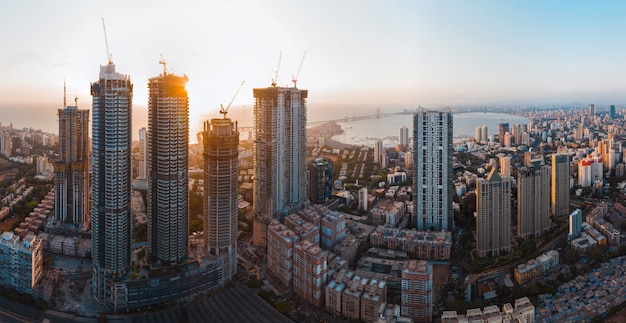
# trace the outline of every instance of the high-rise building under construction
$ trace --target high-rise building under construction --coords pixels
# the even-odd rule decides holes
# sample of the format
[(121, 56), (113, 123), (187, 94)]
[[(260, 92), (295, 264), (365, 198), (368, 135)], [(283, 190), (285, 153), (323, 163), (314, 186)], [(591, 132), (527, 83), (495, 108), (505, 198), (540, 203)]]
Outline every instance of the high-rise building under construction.
[(255, 98), (254, 115), (255, 143), (255, 171), (254, 204), (256, 215), (254, 244), (265, 245), (267, 225), (271, 219), (281, 220), (284, 216), (301, 209), (308, 205), (308, 195), (306, 166), (306, 122), (307, 118), (306, 101), (309, 90), (302, 90), (295, 87), (278, 87), (274, 85), (267, 88), (259, 88), (252, 90)]
[(215, 257), (222, 266), (222, 283), (228, 282), (236, 274), (237, 266), (237, 244), (238, 224), (237, 220), (238, 210), (238, 156), (239, 134), (236, 124), (224, 115), (223, 119), (214, 118), (209, 122), (205, 122), (203, 135), (204, 153), (204, 180), (205, 192), (203, 204), (204, 233), (208, 253), (210, 257)]
[(110, 60), (107, 65), (100, 67), (99, 81), (91, 83), (92, 107), (92, 180), (91, 225), (92, 286), (96, 300), (103, 302), (110, 297), (106, 282), (126, 275), (130, 266), (130, 250), (132, 222), (131, 217), (131, 191), (132, 109), (133, 85), (128, 75), (117, 73), (114, 65)]
[(58, 110), (59, 134), (59, 157), (54, 164), (55, 176), (55, 191), (54, 216), (55, 220), (65, 224), (69, 224), (77, 229), (86, 229), (89, 225), (89, 126), (89, 109), (80, 109), (76, 106), (67, 106)]
[(148, 189), (147, 200), (148, 228), (148, 246), (152, 260), (164, 265), (180, 263), (187, 259), (188, 253), (188, 159), (189, 133), (189, 102), (186, 87), (188, 77), (169, 74), (164, 70), (161, 75), (149, 79), (148, 85), (149, 93), (148, 111), (147, 156)]

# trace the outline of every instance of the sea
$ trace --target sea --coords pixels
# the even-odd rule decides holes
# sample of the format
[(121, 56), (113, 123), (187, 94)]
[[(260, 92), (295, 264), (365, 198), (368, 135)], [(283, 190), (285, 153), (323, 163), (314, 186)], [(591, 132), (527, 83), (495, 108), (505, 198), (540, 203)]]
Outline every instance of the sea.
[[(341, 122), (337, 122), (344, 131), (342, 134), (333, 136), (333, 139), (342, 143), (356, 145), (372, 146), (376, 140), (382, 140), (385, 147), (395, 147), (398, 143), (399, 127), (406, 126), (409, 130), (409, 136), (412, 137), (413, 123), (413, 114), (391, 114), (378, 118)], [(499, 123), (520, 124), (527, 124), (531, 121), (526, 117), (501, 113), (483, 112), (471, 112), (469, 113), (453, 113), (453, 135), (454, 139), (459, 141), (474, 136), (476, 127), (486, 125), (488, 130), (488, 135), (499, 133)]]

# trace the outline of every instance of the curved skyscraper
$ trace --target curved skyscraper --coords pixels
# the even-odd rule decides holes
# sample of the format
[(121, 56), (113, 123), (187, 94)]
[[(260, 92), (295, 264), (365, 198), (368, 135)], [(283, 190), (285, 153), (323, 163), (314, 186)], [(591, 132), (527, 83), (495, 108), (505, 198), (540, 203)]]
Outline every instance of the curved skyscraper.
[(223, 283), (229, 282), (236, 273), (237, 265), (237, 239), (238, 229), (237, 225), (238, 205), (238, 156), (239, 134), (237, 127), (229, 118), (220, 119), (214, 118), (210, 122), (205, 122), (203, 139), (204, 149), (204, 178), (205, 192), (203, 205), (204, 230), (208, 254), (217, 257), (222, 264), (222, 275)]
[(96, 299), (103, 303), (107, 297), (107, 282), (126, 274), (129, 269), (131, 234), (132, 223), (131, 218), (131, 164), (132, 138), (131, 129), (133, 86), (129, 76), (117, 73), (114, 63), (110, 62), (105, 66), (100, 66), (99, 81), (91, 84), (92, 108), (92, 194), (91, 218), (92, 285)]
[(152, 260), (159, 262), (163, 265), (175, 264), (184, 261), (188, 255), (188, 174), (189, 112), (188, 95), (185, 86), (188, 80), (187, 76), (178, 76), (164, 72), (160, 75), (149, 79), (148, 85), (149, 93), (148, 111), (147, 156), (148, 189), (147, 200), (148, 228), (148, 246)]

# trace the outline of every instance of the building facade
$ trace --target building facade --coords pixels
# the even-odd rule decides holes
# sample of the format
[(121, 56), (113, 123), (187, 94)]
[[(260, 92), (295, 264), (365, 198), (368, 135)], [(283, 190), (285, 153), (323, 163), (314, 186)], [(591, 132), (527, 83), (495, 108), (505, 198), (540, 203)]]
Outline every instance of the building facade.
[(557, 216), (565, 216), (569, 214), (570, 180), (570, 176), (569, 172), (570, 170), (569, 155), (565, 154), (554, 154), (551, 158), (551, 201), (552, 215)]
[(324, 297), (324, 288), (326, 285), (328, 266), (328, 253), (315, 244), (307, 240), (303, 240), (294, 245), (293, 256), (293, 290), (295, 294), (317, 307), (323, 305)]
[(333, 192), (333, 161), (327, 158), (316, 158), (309, 163), (309, 173), (310, 177), (309, 182), (310, 187), (309, 192), (311, 203), (323, 204), (332, 198)]
[(133, 86), (129, 76), (117, 73), (114, 63), (110, 62), (100, 68), (99, 80), (91, 84), (92, 106), (92, 174), (91, 227), (92, 284), (96, 300), (103, 303), (109, 295), (107, 282), (123, 276), (128, 272), (130, 264), (130, 250), (132, 222), (131, 217), (131, 164), (132, 142), (132, 108)]
[(401, 291), (401, 315), (413, 318), (414, 322), (421, 323), (431, 323), (433, 312), (432, 286), (433, 272), (432, 265), (424, 260), (408, 260), (402, 270)]
[(451, 231), (454, 225), (452, 205), (454, 192), (452, 178), (453, 174), (452, 165), (453, 147), (452, 137), (453, 127), (452, 112), (417, 112), (414, 116), (414, 152), (415, 169), (413, 181), (414, 185), (414, 205), (412, 227), (422, 230)]
[(480, 257), (496, 257), (507, 253), (511, 251), (511, 193), (512, 187), (510, 177), (502, 177), (494, 166), (486, 179), (478, 179), (476, 198), (477, 230), (477, 252)]
[(205, 193), (203, 203), (204, 233), (206, 237), (207, 249), (208, 254), (223, 258), (224, 267), (222, 271), (224, 280), (229, 281), (236, 274), (237, 242), (238, 229), (237, 225), (238, 205), (238, 156), (239, 134), (236, 123), (232, 122), (228, 117), (221, 119), (212, 119), (210, 123), (205, 121), (203, 140), (204, 140), (204, 181)]
[(152, 260), (165, 265), (180, 263), (188, 257), (188, 162), (189, 130), (189, 103), (187, 91), (185, 87), (188, 80), (187, 76), (178, 76), (164, 72), (160, 75), (149, 79), (148, 85), (149, 95), (148, 109), (147, 160), (148, 186), (147, 203), (148, 225), (148, 246)]
[(75, 106), (69, 106), (58, 110), (59, 128), (59, 157), (54, 164), (55, 184), (55, 203), (54, 216), (56, 221), (70, 224), (79, 229), (86, 229), (89, 225), (89, 124), (89, 110), (79, 109)]
[(144, 128), (139, 129), (139, 146), (138, 169), (138, 179), (147, 179), (147, 154), (148, 150), (147, 141), (147, 131), (146, 127), (142, 127)]
[(527, 166), (519, 169), (518, 178), (518, 193), (517, 199), (518, 203), (517, 216), (517, 220), (518, 236), (524, 239), (532, 237), (538, 237), (549, 230), (550, 226), (550, 182), (551, 170), (549, 166), (542, 166), (540, 160), (531, 160)]

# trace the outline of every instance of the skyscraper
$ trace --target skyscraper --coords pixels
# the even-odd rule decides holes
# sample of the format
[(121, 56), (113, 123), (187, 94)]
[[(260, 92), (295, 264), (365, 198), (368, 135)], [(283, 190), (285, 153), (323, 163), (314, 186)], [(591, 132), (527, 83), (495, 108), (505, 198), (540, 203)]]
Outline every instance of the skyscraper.
[(569, 170), (570, 171), (569, 154), (553, 154), (551, 158), (551, 199), (552, 215), (557, 216), (564, 216), (569, 214), (570, 180)]
[(106, 65), (100, 67), (99, 81), (91, 84), (92, 106), (92, 184), (91, 223), (92, 286), (97, 301), (104, 302), (108, 296), (107, 282), (126, 274), (129, 269), (131, 233), (132, 224), (131, 217), (131, 191), (132, 109), (133, 86), (129, 76), (117, 73), (114, 63), (110, 62)]
[(497, 173), (497, 168), (493, 167), (487, 178), (478, 180), (476, 198), (477, 228), (477, 252), (480, 257), (495, 257), (510, 252), (511, 248), (511, 181), (510, 177), (502, 177)]
[(187, 76), (179, 76), (168, 74), (164, 71), (161, 75), (149, 79), (148, 85), (149, 93), (148, 111), (147, 158), (148, 187), (147, 202), (148, 228), (148, 247), (152, 259), (166, 265), (179, 263), (186, 259), (188, 254), (188, 183), (189, 105), (188, 95), (185, 86), (188, 80)]
[(497, 141), (503, 145), (504, 144), (505, 136), (506, 133), (509, 132), (509, 123), (500, 123), (499, 126), (499, 141)]
[(582, 231), (582, 211), (579, 209), (575, 209), (569, 216), (569, 226), (568, 239), (572, 240), (579, 237)]
[(203, 204), (204, 231), (208, 254), (219, 258), (223, 261), (222, 270), (222, 278), (224, 283), (230, 281), (236, 273), (237, 247), (238, 181), (238, 156), (239, 134), (236, 123), (227, 118), (220, 119), (214, 118), (210, 122), (205, 122), (203, 139), (204, 149), (204, 174), (205, 192)]
[(332, 177), (333, 169), (333, 165), (332, 160), (325, 158), (316, 158), (310, 162), (309, 166), (310, 182), (309, 181), (310, 189), (310, 197), (311, 203), (315, 203), (322, 204), (332, 198), (333, 190), (333, 181)]
[(58, 109), (59, 131), (59, 157), (54, 164), (55, 176), (55, 191), (54, 216), (56, 221), (72, 224), (79, 229), (86, 229), (89, 224), (89, 172), (89, 110), (79, 109), (75, 106), (67, 106), (62, 109)]
[(138, 170), (138, 179), (147, 179), (147, 150), (148, 152), (147, 143), (147, 130), (144, 126), (143, 128), (139, 129), (139, 147)]
[(384, 149), (382, 140), (375, 140), (373, 150), (373, 160), (375, 164), (381, 165), (382, 163), (383, 153)]
[(452, 112), (417, 112), (414, 116), (414, 160), (416, 165), (414, 175), (414, 209), (412, 223), (419, 230), (451, 231), (454, 225), (453, 220), (452, 200), (454, 192), (452, 178), (452, 158), (453, 154), (452, 137), (453, 127)]
[(398, 144), (401, 151), (406, 151), (408, 150), (409, 142), (409, 129), (405, 126), (401, 126), (399, 130), (399, 133)]
[(616, 117), (616, 110), (615, 105), (610, 105), (610, 117), (611, 119), (615, 119)]
[(306, 154), (306, 120), (307, 113), (306, 106), (307, 90), (301, 90), (295, 87), (290, 88), (273, 86), (266, 88), (259, 88), (252, 90), (255, 98), (254, 115), (255, 143), (255, 172), (254, 203), (256, 215), (254, 243), (265, 246), (267, 229), (267, 225), (272, 218), (281, 220), (287, 214), (300, 210), (309, 204), (308, 198)]
[(518, 205), (517, 220), (518, 236), (524, 239), (531, 237), (538, 237), (550, 229), (550, 175), (551, 173), (550, 166), (541, 166), (541, 159), (533, 159), (528, 162), (526, 167), (520, 168), (518, 172)]

